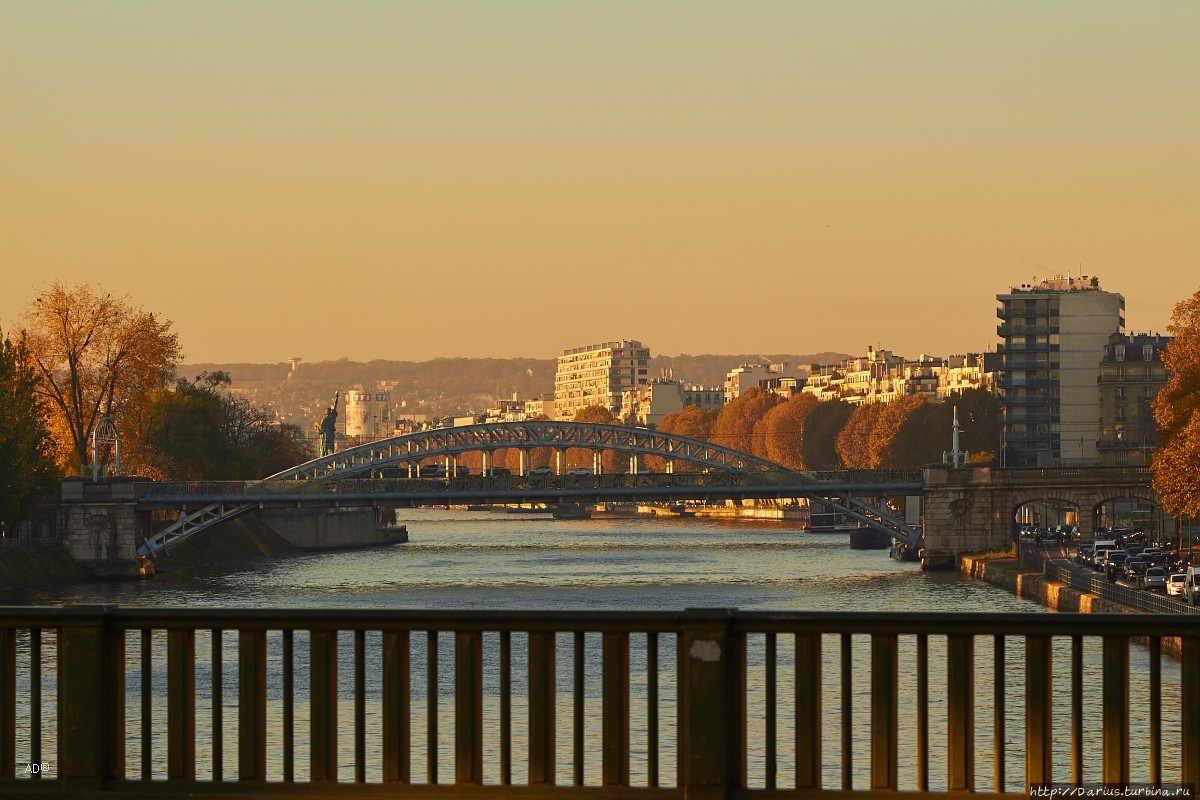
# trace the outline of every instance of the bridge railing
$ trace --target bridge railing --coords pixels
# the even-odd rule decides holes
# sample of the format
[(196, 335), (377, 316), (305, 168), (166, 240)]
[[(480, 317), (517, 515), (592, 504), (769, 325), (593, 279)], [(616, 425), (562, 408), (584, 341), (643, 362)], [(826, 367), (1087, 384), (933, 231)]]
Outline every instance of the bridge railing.
[(157, 498), (186, 499), (204, 503), (206, 498), (289, 496), (335, 493), (370, 494), (420, 493), (456, 490), (471, 491), (518, 492), (533, 490), (584, 489), (756, 488), (817, 485), (876, 486), (898, 486), (916, 490), (923, 482), (923, 473), (918, 470), (811, 471), (735, 472), (731, 471), (584, 475), (511, 475), (488, 477), (478, 475), (450, 478), (370, 477), (292, 480), (182, 482), (140, 482), (133, 487), (134, 497), (149, 500)]
[[(0, 794), (47, 796), (213, 794), (375, 797), (386, 791), (412, 796), (796, 797), (850, 790), (1009, 793), (1045, 783), (1190, 784), (1200, 782), (1200, 631), (1188, 618), (1138, 615), (687, 612), (444, 612), (86, 608), (0, 608)], [(1170, 639), (1180, 657), (1163, 659), (1161, 646)]]

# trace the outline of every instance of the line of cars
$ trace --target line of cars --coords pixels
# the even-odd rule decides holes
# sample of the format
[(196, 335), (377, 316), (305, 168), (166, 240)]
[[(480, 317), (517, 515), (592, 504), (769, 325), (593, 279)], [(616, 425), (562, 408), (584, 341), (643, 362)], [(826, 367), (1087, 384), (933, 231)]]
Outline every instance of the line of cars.
[(1161, 591), (1171, 596), (1183, 596), (1190, 600), (1200, 595), (1200, 565), (1185, 564), (1161, 548), (1149, 546), (1137, 541), (1131, 541), (1122, 546), (1117, 539), (1083, 540), (1077, 547), (1073, 558), (1078, 563), (1104, 573), (1111, 582), (1121, 580), (1150, 591)]

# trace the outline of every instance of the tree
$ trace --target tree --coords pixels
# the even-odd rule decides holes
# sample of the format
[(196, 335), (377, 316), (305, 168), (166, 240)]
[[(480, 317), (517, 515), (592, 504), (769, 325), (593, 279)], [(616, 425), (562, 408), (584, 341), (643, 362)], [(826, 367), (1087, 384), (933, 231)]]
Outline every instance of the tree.
[(1168, 330), (1173, 338), (1163, 351), (1163, 361), (1168, 373), (1168, 380), (1153, 404), (1155, 418), (1158, 425), (1159, 446), (1153, 457), (1153, 486), (1160, 496), (1164, 510), (1173, 516), (1200, 517), (1200, 290), (1176, 306)]
[(761, 431), (765, 446), (767, 458), (794, 469), (800, 470), (807, 469), (803, 451), (806, 424), (809, 416), (821, 403), (813, 394), (799, 393), (792, 396), (787, 402), (781, 403), (769, 410), (756, 430)]
[(837, 469), (844, 466), (837, 451), (837, 439), (855, 408), (845, 401), (839, 399), (823, 402), (810, 413), (806, 422), (802, 451), (806, 469), (812, 470), (829, 469)]
[[(706, 441), (710, 439), (712, 427), (719, 413), (717, 409), (702, 409), (694, 405), (684, 406), (680, 412), (665, 415), (655, 429), (661, 432)], [(647, 467), (656, 471), (666, 471), (668, 460), (658, 456), (646, 456), (644, 460)], [(676, 462), (675, 469), (691, 469), (683, 462)]]
[[(589, 405), (578, 409), (574, 418), (574, 422), (615, 425), (621, 424), (608, 407), (600, 405)], [(601, 455), (601, 467), (604, 473), (615, 473), (625, 471), (629, 468), (629, 455), (618, 451), (604, 450)], [(585, 448), (568, 448), (565, 454), (564, 469), (583, 467), (590, 469), (593, 467), (593, 452)]]
[(67, 287), (57, 282), (37, 297), (24, 316), (25, 334), (32, 360), (40, 379), (36, 390), (49, 409), (57, 441), (59, 463), (69, 470), (82, 470), (88, 459), (89, 442), (92, 431), (102, 416), (111, 416), (121, 426), (126, 411), (153, 391), (166, 385), (182, 354), (170, 322), (134, 306), (128, 297), (116, 298), (85, 285)]
[(872, 469), (872, 447), (871, 438), (877, 419), (882, 412), (883, 405), (876, 403), (864, 403), (854, 407), (845, 424), (837, 436), (836, 449), (842, 463), (849, 469)]
[(224, 391), (230, 380), (227, 374), (219, 372), (201, 374), (191, 381), (179, 379), (173, 388), (153, 390), (146, 401), (130, 414), (132, 449), (142, 474), (158, 479), (189, 480), (229, 479), (234, 480), (261, 478), (311, 459), (311, 446), (298, 427), (277, 425), (272, 414)]
[(0, 339), (0, 529), (6, 529), (25, 517), (38, 497), (50, 494), (58, 477), (52, 454), (53, 444), (46, 424), (45, 413), (37, 398), (38, 379), (25, 342), (19, 339), (15, 344), (6, 337)]
[(782, 402), (782, 398), (772, 393), (767, 393), (758, 387), (754, 387), (725, 405), (712, 426), (711, 437), (715, 444), (763, 457), (765, 457), (764, 443), (755, 434), (755, 426), (770, 409)]

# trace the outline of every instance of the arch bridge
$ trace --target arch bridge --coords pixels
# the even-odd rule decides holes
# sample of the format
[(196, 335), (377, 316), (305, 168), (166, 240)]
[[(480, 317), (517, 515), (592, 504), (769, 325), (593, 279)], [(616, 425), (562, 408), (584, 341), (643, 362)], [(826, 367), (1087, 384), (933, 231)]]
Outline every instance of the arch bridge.
[(1016, 514), (1022, 506), (1038, 501), (1059, 501), (1075, 506), (1079, 511), (1079, 526), (1085, 538), (1094, 534), (1097, 512), (1102, 505), (1117, 500), (1137, 500), (1157, 504), (1161, 502), (1151, 483), (1151, 470), (1146, 467), (1101, 467), (1014, 468), (1000, 469), (972, 466), (959, 469), (939, 465), (925, 469), (924, 513), (926, 540), (924, 561), (950, 567), (958, 554), (983, 552), (1009, 546), (1017, 529)]
[[(809, 497), (882, 529), (914, 550), (920, 547), (921, 531), (886, 511), (885, 498), (920, 493), (920, 472), (855, 478), (854, 474), (798, 472), (739, 450), (656, 430), (593, 423), (526, 421), (433, 429), (360, 445), (292, 467), (260, 481), (224, 485), (228, 490), (208, 493), (202, 508), (184, 511), (174, 525), (145, 539), (138, 552), (152, 557), (180, 541), (268, 503), (323, 502), (402, 505), (455, 502), (599, 502), (608, 501)], [(484, 474), (470, 480), (427, 481), (420, 477), (418, 466), (432, 459), (444, 460), (447, 476), (455, 476), (457, 456), (471, 452), (481, 453)], [(195, 506), (197, 498), (150, 486), (139, 490), (141, 503), (160, 506)], [(593, 475), (562, 475), (566, 451), (577, 447), (593, 451)], [(602, 475), (602, 454), (608, 450), (630, 455), (630, 474)], [(517, 449), (519, 464), (516, 476), (494, 476), (492, 464), (496, 452)], [(554, 476), (532, 476), (532, 450), (550, 447), (555, 454)], [(668, 472), (651, 476), (638, 475), (638, 462), (647, 455), (664, 458)], [(360, 478), (382, 479), (350, 485), (343, 481)]]

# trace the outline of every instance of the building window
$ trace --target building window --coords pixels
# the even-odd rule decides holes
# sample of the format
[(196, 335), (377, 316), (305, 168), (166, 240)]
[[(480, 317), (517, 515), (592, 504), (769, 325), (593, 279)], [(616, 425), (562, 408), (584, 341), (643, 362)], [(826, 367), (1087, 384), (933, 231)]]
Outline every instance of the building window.
[(1116, 400), (1125, 400), (1125, 387), (1121, 386), (1117, 386), (1115, 392), (1116, 390)]
[(1122, 344), (1115, 347), (1115, 359), (1118, 361), (1125, 361), (1125, 348)]
[(1125, 408), (1122, 404), (1116, 407), (1116, 421), (1122, 422), (1126, 420), (1125, 412)]
[(1128, 461), (1128, 455), (1127, 451), (1123, 450), (1118, 450), (1116, 453), (1116, 464), (1119, 466), (1123, 466), (1127, 465)]

